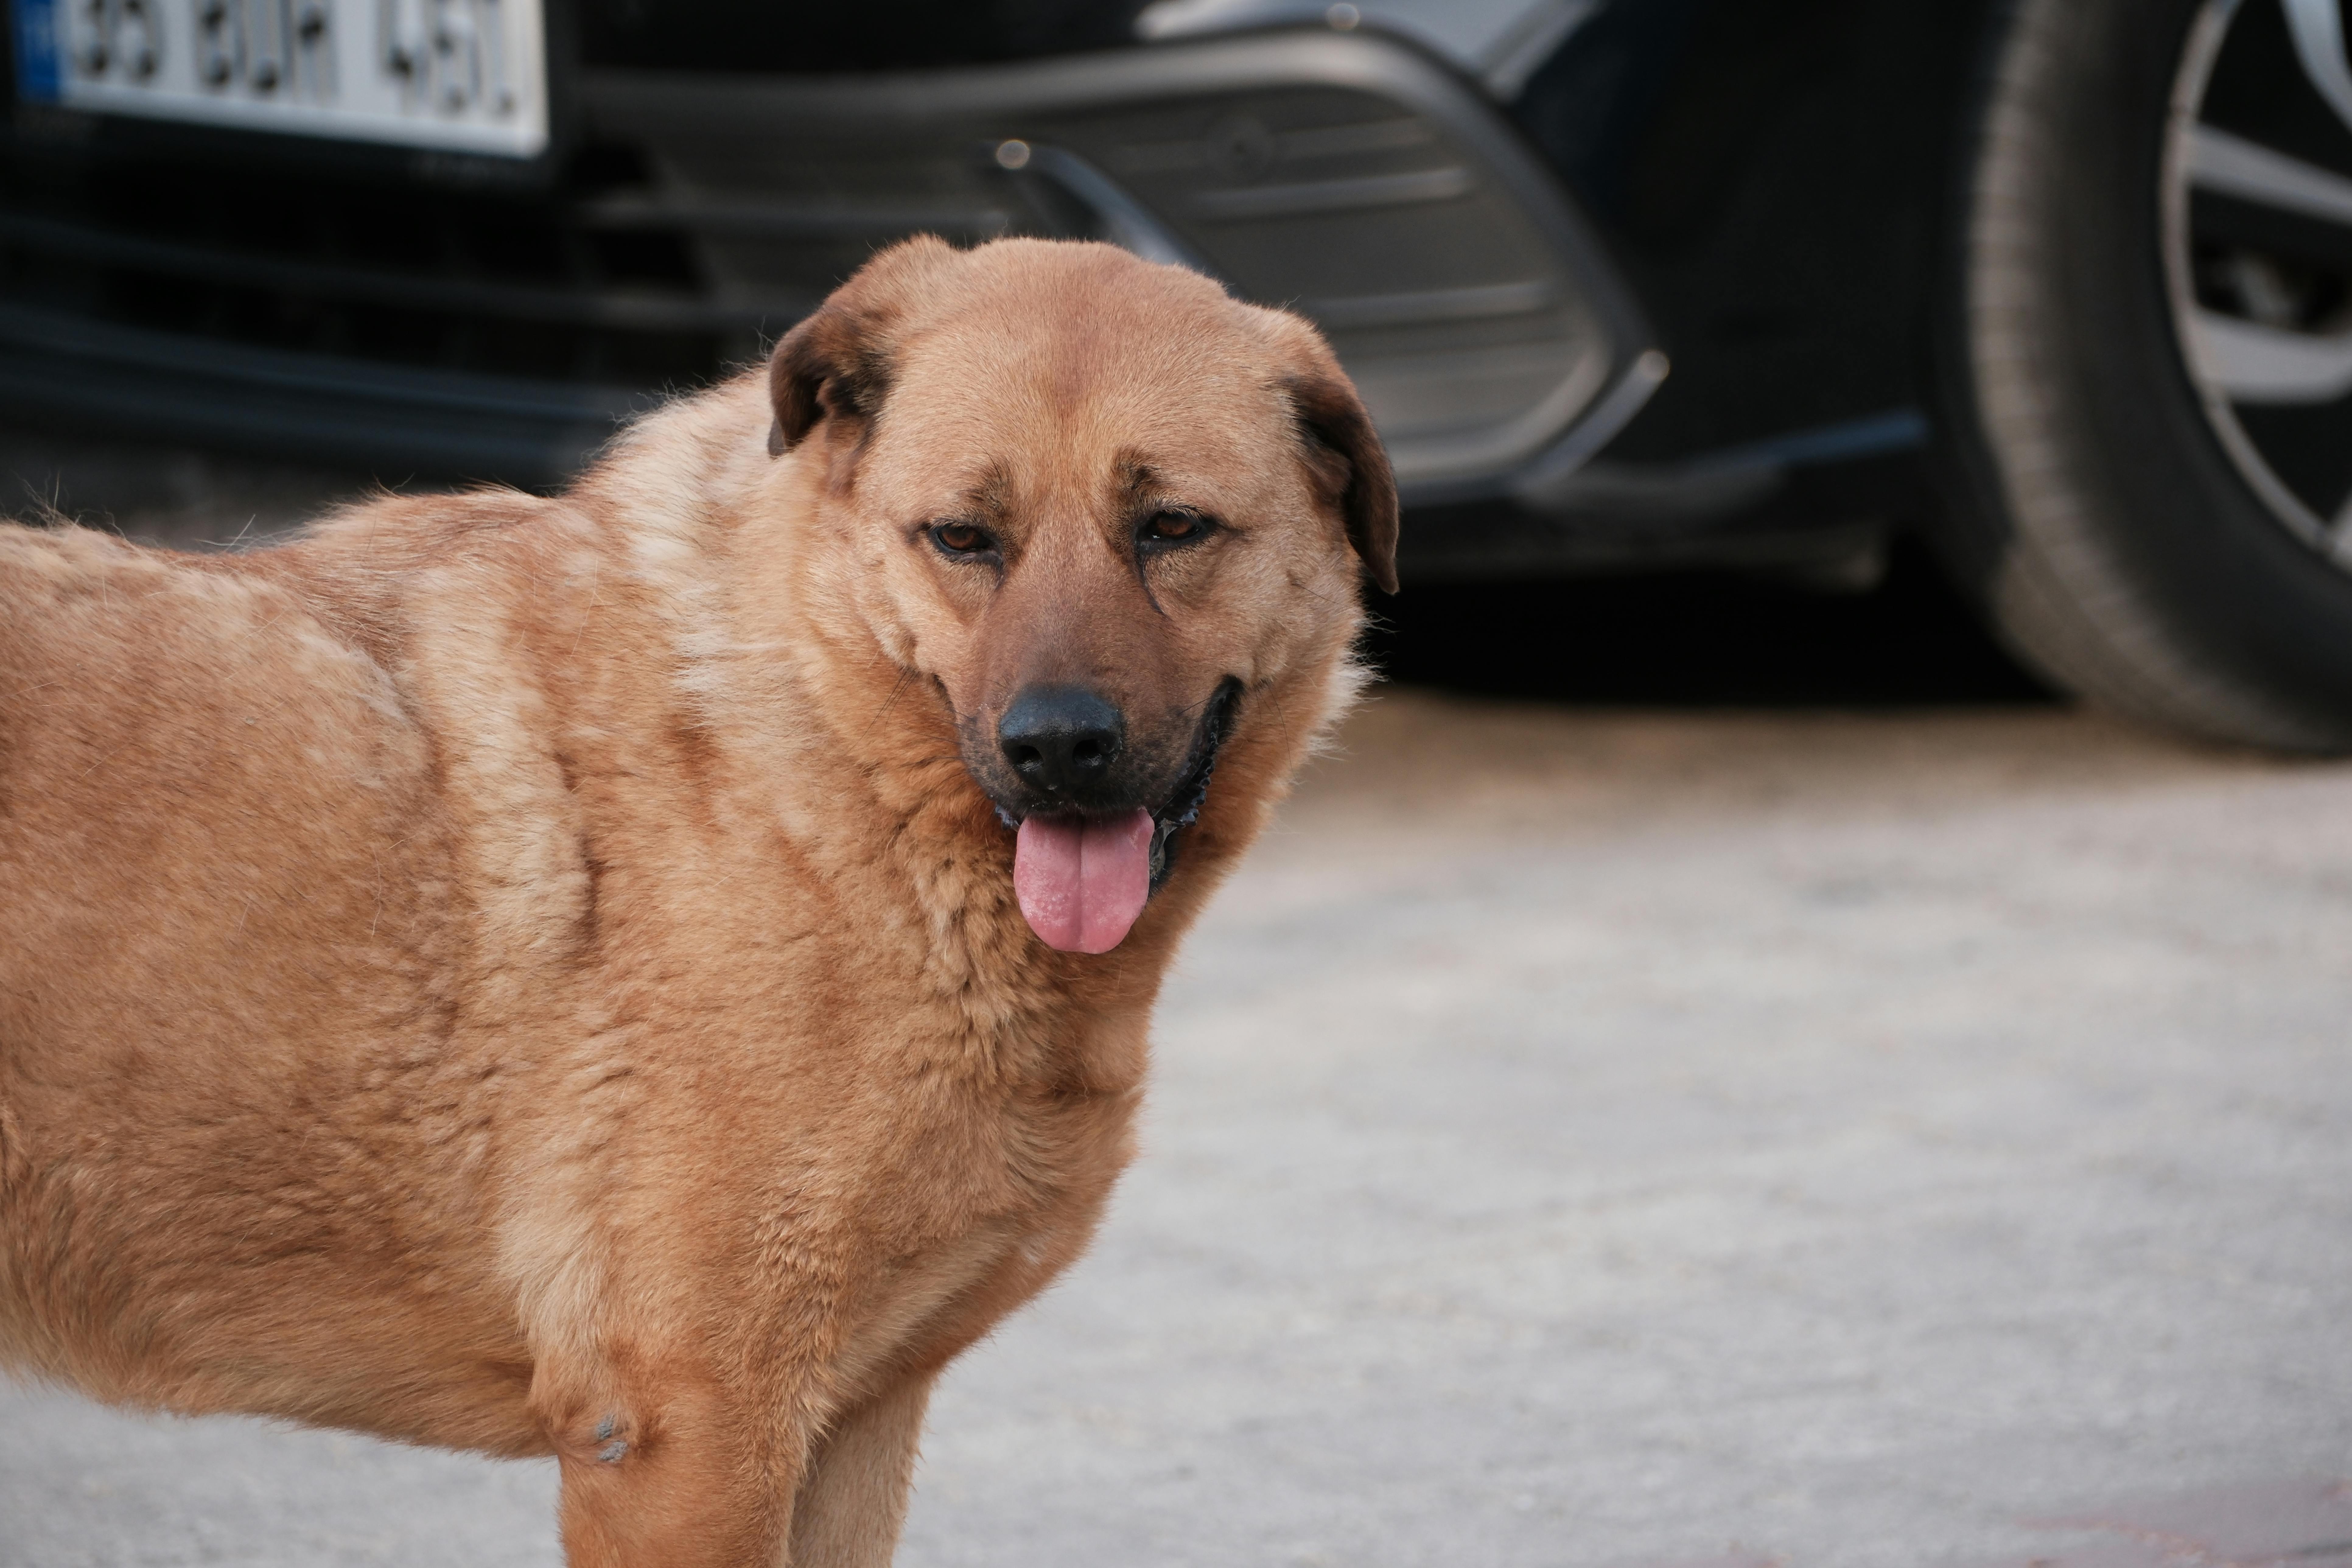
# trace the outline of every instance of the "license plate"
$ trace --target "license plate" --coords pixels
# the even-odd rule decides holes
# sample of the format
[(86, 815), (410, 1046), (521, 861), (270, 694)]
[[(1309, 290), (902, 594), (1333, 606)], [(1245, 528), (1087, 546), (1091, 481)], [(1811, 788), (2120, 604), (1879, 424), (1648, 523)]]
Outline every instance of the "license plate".
[(521, 157), (538, 154), (548, 142), (545, 36), (541, 0), (11, 0), (20, 99), (104, 112), (305, 135)]

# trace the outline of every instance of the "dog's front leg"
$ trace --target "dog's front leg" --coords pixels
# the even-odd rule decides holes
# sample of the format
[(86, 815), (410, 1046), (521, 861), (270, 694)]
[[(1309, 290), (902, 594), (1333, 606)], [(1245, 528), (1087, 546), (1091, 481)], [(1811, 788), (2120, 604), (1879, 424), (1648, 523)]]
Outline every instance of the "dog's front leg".
[(644, 1380), (627, 1393), (577, 1402), (555, 1423), (562, 1477), (562, 1531), (568, 1568), (777, 1568), (792, 1529), (792, 1504), (806, 1468), (807, 1447), (770, 1401), (747, 1402), (712, 1380)]
[(904, 1519), (931, 1376), (911, 1377), (837, 1417), (815, 1447), (793, 1507), (789, 1568), (886, 1568), (891, 1561)]

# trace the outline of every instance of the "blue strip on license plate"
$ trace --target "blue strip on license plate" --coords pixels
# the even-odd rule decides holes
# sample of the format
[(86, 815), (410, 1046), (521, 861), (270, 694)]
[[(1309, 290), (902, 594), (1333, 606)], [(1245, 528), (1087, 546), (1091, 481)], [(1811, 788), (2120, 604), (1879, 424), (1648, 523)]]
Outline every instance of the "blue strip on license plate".
[(58, 70), (57, 21), (54, 0), (14, 0), (14, 39), (17, 90), (21, 99), (39, 102), (54, 102), (58, 97), (60, 79)]

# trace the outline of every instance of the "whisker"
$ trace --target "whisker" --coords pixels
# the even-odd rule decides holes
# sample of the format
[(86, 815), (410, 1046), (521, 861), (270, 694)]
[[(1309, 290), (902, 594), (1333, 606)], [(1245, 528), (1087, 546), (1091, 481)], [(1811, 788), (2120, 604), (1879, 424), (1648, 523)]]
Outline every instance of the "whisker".
[(890, 692), (870, 719), (866, 731), (861, 734), (861, 740), (870, 737), (873, 731), (895, 703), (913, 673), (902, 667)]

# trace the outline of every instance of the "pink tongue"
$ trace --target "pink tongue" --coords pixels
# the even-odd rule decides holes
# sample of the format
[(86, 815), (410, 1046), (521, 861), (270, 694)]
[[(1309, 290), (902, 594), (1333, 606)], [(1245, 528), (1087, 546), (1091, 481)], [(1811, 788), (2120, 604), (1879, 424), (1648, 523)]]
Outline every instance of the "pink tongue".
[(1102, 821), (1027, 817), (1019, 827), (1013, 882), (1023, 911), (1036, 936), (1055, 949), (1090, 954), (1107, 952), (1120, 943), (1140, 913), (1150, 893), (1149, 851), (1155, 826), (1149, 811), (1139, 809), (1126, 816)]

